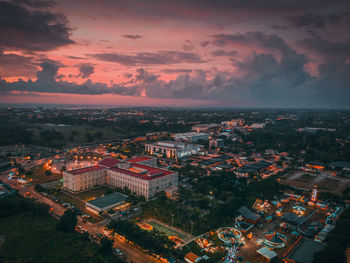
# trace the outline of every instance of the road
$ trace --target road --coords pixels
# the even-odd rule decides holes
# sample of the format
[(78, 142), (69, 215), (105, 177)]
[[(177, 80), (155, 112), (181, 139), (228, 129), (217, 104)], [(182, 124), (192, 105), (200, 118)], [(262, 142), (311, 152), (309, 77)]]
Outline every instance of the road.
[[(18, 191), (20, 195), (25, 196), (29, 191), (29, 197), (34, 198), (38, 201), (46, 204), (53, 208), (52, 210), (52, 214), (56, 215), (63, 215), (66, 209), (62, 205), (57, 203), (46, 197), (38, 193), (34, 190), (34, 186), (24, 186), (14, 180), (9, 180), (7, 172), (0, 175), (0, 179)], [(127, 262), (140, 263), (147, 263), (149, 262), (160, 263), (161, 261), (143, 252), (139, 249), (127, 243), (123, 240), (116, 238), (113, 247), (122, 250), (126, 256)], [(78, 215), (78, 224), (88, 231), (90, 235), (95, 235), (100, 234), (104, 235), (104, 226), (99, 225), (98, 223), (94, 224), (90, 222), (83, 222), (82, 218)]]

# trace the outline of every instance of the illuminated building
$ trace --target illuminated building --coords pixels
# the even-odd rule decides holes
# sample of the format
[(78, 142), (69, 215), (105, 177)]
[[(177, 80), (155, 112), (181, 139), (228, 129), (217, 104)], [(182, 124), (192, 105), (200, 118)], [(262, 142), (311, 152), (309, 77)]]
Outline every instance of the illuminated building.
[(172, 141), (162, 141), (155, 143), (145, 144), (145, 151), (152, 155), (159, 155), (164, 156), (168, 158), (172, 158), (179, 159), (183, 158), (188, 157), (199, 152), (200, 151), (202, 147), (201, 145), (185, 143), (184, 142)]
[(317, 186), (315, 185), (312, 191), (311, 202), (316, 203), (317, 201), (317, 192), (318, 194)]
[(119, 188), (127, 188), (132, 192), (138, 195), (143, 195), (147, 199), (153, 196), (158, 192), (162, 191), (170, 187), (177, 187), (178, 183), (178, 174), (175, 172), (158, 168), (156, 166), (157, 159), (145, 156), (141, 156), (123, 161), (111, 158), (106, 158), (100, 161), (98, 164), (99, 165), (63, 172), (64, 188), (73, 192), (77, 192), (87, 190), (98, 185), (102, 185), (107, 184)]

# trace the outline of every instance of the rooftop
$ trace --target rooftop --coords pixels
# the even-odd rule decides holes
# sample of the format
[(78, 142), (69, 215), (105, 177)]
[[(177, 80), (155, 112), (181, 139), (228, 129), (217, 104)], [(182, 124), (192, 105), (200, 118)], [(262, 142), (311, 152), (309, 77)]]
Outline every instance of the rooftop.
[(141, 156), (139, 157), (131, 158), (127, 160), (128, 162), (132, 163), (136, 163), (141, 162), (152, 159), (151, 157), (145, 156)]
[(70, 173), (74, 175), (84, 174), (85, 173), (98, 170), (102, 170), (106, 168), (98, 165), (95, 166), (93, 166), (81, 168), (73, 170), (67, 171)]
[(116, 192), (115, 193), (109, 194), (104, 196), (87, 202), (88, 203), (101, 209), (102, 209), (109, 206), (123, 202), (127, 199), (127, 196)]
[(318, 242), (311, 240), (303, 239), (301, 244), (291, 251), (287, 257), (288, 258), (297, 262), (310, 263), (313, 261), (313, 255), (314, 253), (319, 251), (325, 247), (325, 245), (319, 242)]
[(105, 158), (98, 163), (100, 165), (105, 167), (110, 168), (116, 165), (120, 162), (120, 160), (108, 157)]
[(242, 215), (245, 218), (249, 219), (254, 220), (254, 221), (259, 219), (260, 217), (259, 215), (254, 213), (245, 206), (243, 206), (238, 209), (238, 210)]
[(174, 173), (173, 171), (170, 171), (153, 167), (137, 163), (133, 163), (131, 167), (132, 168), (140, 168), (146, 170), (146, 172), (144, 173), (137, 173), (137, 172), (126, 169), (115, 167), (111, 168), (112, 171), (114, 171), (130, 175), (131, 176), (144, 180), (151, 180), (165, 176)]

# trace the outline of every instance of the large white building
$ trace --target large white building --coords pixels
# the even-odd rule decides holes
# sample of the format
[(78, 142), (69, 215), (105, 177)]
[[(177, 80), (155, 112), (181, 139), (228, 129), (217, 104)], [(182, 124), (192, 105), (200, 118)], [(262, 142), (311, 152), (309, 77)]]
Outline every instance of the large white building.
[(152, 155), (159, 155), (164, 156), (168, 158), (172, 158), (179, 159), (187, 157), (197, 153), (201, 150), (202, 146), (201, 145), (193, 144), (186, 143), (177, 141), (160, 141), (160, 142), (145, 144), (145, 151)]
[(209, 136), (208, 134), (196, 132), (190, 132), (186, 133), (179, 133), (174, 135), (174, 140), (179, 141), (192, 142), (196, 142), (199, 140), (208, 140)]
[(105, 158), (97, 164), (99, 165), (63, 172), (64, 188), (73, 192), (83, 191), (91, 188), (97, 185), (101, 185), (105, 184), (120, 188), (127, 187), (130, 191), (139, 195), (143, 195), (147, 199), (155, 195), (155, 193), (162, 191), (169, 187), (177, 187), (178, 183), (178, 174), (172, 171), (161, 169), (156, 167), (157, 159), (145, 156), (129, 159), (125, 161), (109, 158)]

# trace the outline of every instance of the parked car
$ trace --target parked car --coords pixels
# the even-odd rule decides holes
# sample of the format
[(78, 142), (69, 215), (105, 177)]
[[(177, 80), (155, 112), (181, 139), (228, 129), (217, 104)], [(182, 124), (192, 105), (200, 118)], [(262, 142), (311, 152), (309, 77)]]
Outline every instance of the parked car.
[(119, 256), (123, 256), (124, 254), (120, 249), (116, 249), (115, 248), (114, 253)]

